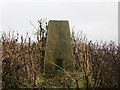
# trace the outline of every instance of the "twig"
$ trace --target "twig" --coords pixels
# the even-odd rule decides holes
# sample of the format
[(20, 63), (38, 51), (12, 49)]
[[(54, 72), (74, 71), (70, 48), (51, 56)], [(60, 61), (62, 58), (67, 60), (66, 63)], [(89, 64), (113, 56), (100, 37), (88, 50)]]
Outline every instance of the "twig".
[(67, 73), (69, 72), (65, 71), (66, 70), (62, 68), (56, 64), (48, 60), (46, 61), (48, 61), (54, 65), (59, 68), (66, 73), (66, 75), (72, 79), (73, 81), (77, 81), (75, 79), (70, 76), (71, 75)]
[(32, 24), (31, 20), (30, 23), (33, 27), (34, 29), (39, 30)]

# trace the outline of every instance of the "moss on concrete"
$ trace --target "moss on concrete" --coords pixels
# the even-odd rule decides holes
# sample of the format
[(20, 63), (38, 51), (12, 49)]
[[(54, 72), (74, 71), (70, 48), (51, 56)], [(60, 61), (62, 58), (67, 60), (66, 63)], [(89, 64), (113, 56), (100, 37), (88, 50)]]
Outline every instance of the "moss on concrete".
[[(52, 73), (56, 72), (57, 68), (56, 70), (56, 66), (51, 64), (50, 62), (52, 62), (56, 64), (63, 64), (58, 66), (60, 66), (66, 70), (73, 70), (73, 59), (72, 55), (71, 40), (70, 33), (69, 22), (67, 21), (62, 21), (50, 20), (48, 26), (48, 32), (47, 45), (45, 55), (45, 72), (48, 73)], [(58, 61), (59, 60), (61, 61)]]

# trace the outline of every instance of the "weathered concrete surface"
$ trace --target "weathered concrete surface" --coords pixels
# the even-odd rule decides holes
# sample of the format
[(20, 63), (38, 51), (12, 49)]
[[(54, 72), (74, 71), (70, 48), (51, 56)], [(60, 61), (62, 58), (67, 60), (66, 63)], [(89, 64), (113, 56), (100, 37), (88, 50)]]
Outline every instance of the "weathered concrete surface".
[(66, 70), (73, 70), (73, 59), (72, 55), (71, 40), (70, 33), (69, 22), (67, 21), (62, 21), (50, 20), (48, 26), (48, 30), (47, 45), (45, 53), (45, 63), (44, 68), (45, 66), (45, 72), (48, 73), (53, 73), (57, 71), (55, 70), (58, 70), (56, 66), (51, 63), (52, 62), (58, 65)]

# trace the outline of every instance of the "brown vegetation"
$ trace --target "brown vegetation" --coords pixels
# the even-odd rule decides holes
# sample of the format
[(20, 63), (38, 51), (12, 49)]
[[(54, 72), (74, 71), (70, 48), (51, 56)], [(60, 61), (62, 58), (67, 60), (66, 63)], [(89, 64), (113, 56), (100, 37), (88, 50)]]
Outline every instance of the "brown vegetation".
[(19, 34), (15, 35), (16, 34), (9, 32), (7, 35), (5, 32), (1, 35), (2, 51), (2, 71), (3, 69), (2, 77), (3, 85), (2, 83), (3, 88), (38, 88), (59, 87), (63, 88), (74, 87), (79, 88), (80, 86), (81, 75), (85, 80), (86, 89), (87, 88), (117, 88), (119, 83), (119, 73), (120, 57), (119, 53), (120, 47), (113, 42), (105, 43), (107, 42), (93, 43), (92, 41), (88, 41), (85, 36), (81, 32), (80, 37), (75, 36), (74, 32), (73, 31), (71, 36), (72, 40), (72, 44), (73, 54), (75, 62), (74, 64), (75, 66), (75, 72), (67, 74), (64, 74), (61, 78), (58, 74), (58, 76), (50, 77), (46, 77), (43, 71), (44, 61), (45, 46), (47, 35), (47, 25), (44, 21), (43, 23), (40, 19), (38, 22), (40, 26), (36, 33), (36, 41), (31, 41), (31, 38), (26, 35), (26, 39), (25, 37), (24, 39), (22, 35), (19, 39)]

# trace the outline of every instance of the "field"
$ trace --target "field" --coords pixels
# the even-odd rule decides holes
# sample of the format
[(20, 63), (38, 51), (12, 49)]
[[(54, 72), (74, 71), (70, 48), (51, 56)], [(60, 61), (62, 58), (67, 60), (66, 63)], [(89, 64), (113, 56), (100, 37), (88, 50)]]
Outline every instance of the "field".
[(51, 62), (51, 63), (59, 68), (63, 73), (59, 74), (51, 75), (50, 76), (45, 74), (44, 71), (44, 57), (46, 45), (47, 33), (47, 24), (46, 22), (38, 21), (39, 25), (39, 27), (35, 34), (36, 40), (34, 41), (31, 40), (31, 37), (27, 37), (30, 35), (26, 35), (26, 37), (21, 36), (20, 37), (18, 33), (10, 32), (3, 32), (0, 39), (1, 44), (2, 58), (2, 87), (5, 88), (118, 88), (120, 85), (120, 76), (119, 78), (120, 70), (120, 46), (115, 43), (115, 42), (111, 41), (103, 42), (104, 41), (94, 43), (91, 41), (87, 40), (86, 36), (81, 32), (80, 35), (76, 36), (74, 32), (71, 33), (72, 47), (73, 54), (74, 60), (74, 71), (72, 72), (68, 72), (64, 69), (56, 65), (55, 63)]

